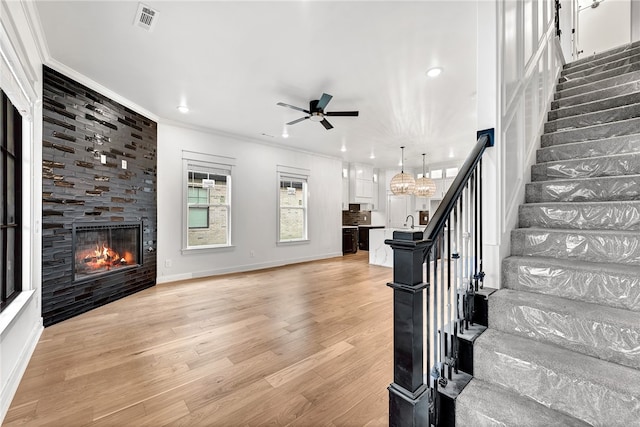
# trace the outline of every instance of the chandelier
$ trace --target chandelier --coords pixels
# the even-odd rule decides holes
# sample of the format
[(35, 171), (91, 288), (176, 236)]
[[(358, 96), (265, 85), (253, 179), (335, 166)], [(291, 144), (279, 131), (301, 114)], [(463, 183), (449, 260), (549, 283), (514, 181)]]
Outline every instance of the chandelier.
[(390, 184), (390, 188), (391, 192), (395, 195), (410, 195), (414, 193), (415, 185), (415, 180), (411, 174), (405, 173), (403, 169), (404, 151), (405, 146), (402, 146), (401, 173), (395, 175), (392, 179)]
[(426, 176), (425, 163), (425, 158), (426, 154), (423, 153), (423, 172), (422, 177), (417, 179), (415, 183), (415, 187), (414, 194), (420, 197), (431, 197), (435, 194), (436, 190), (436, 185), (434, 181)]

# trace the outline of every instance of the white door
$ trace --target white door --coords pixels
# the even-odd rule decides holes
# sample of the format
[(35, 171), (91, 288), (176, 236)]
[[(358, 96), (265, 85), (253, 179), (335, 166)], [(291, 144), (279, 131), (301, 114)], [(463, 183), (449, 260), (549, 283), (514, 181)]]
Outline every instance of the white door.
[[(599, 0), (595, 2), (591, 0), (578, 0), (577, 35), (576, 41), (578, 54), (578, 58), (583, 58), (631, 42), (631, 5), (630, 0)], [(596, 3), (598, 7), (591, 7)]]

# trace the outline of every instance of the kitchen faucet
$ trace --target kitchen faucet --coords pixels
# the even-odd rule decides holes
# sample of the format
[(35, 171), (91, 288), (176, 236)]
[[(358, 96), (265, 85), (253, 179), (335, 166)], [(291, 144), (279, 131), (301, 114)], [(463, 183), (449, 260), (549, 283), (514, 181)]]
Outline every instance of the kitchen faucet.
[(414, 216), (409, 214), (405, 220), (405, 225), (404, 223), (405, 228), (407, 225), (406, 221), (407, 222), (410, 217), (411, 219), (411, 227), (409, 228), (413, 229), (415, 228), (414, 223)]

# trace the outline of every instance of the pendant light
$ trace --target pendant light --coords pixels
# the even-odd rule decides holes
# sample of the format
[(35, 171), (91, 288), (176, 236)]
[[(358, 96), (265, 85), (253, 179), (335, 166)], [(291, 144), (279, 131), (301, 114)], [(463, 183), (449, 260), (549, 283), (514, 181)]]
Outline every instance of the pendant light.
[(405, 173), (403, 169), (404, 153), (404, 146), (402, 146), (401, 173), (395, 175), (392, 179), (390, 184), (390, 188), (391, 192), (395, 195), (409, 195), (413, 194), (415, 187), (415, 180), (411, 174)]
[(417, 179), (416, 181), (414, 195), (421, 197), (430, 197), (434, 195), (436, 191), (436, 185), (434, 181), (426, 176), (425, 162), (425, 158), (426, 154), (423, 153), (423, 173), (422, 177)]

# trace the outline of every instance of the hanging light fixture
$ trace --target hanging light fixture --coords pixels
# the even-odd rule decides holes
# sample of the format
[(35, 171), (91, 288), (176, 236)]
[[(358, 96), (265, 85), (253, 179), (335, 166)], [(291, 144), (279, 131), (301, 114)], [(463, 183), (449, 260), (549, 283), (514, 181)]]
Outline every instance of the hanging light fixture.
[(425, 162), (425, 158), (426, 154), (423, 153), (423, 172), (422, 177), (417, 179), (416, 181), (414, 195), (421, 197), (430, 197), (434, 195), (436, 191), (436, 185), (434, 181), (426, 176)]
[(401, 173), (395, 175), (392, 179), (390, 185), (390, 189), (394, 195), (409, 195), (413, 194), (415, 187), (415, 180), (411, 174), (405, 173), (403, 169), (404, 151), (405, 146), (402, 146)]

